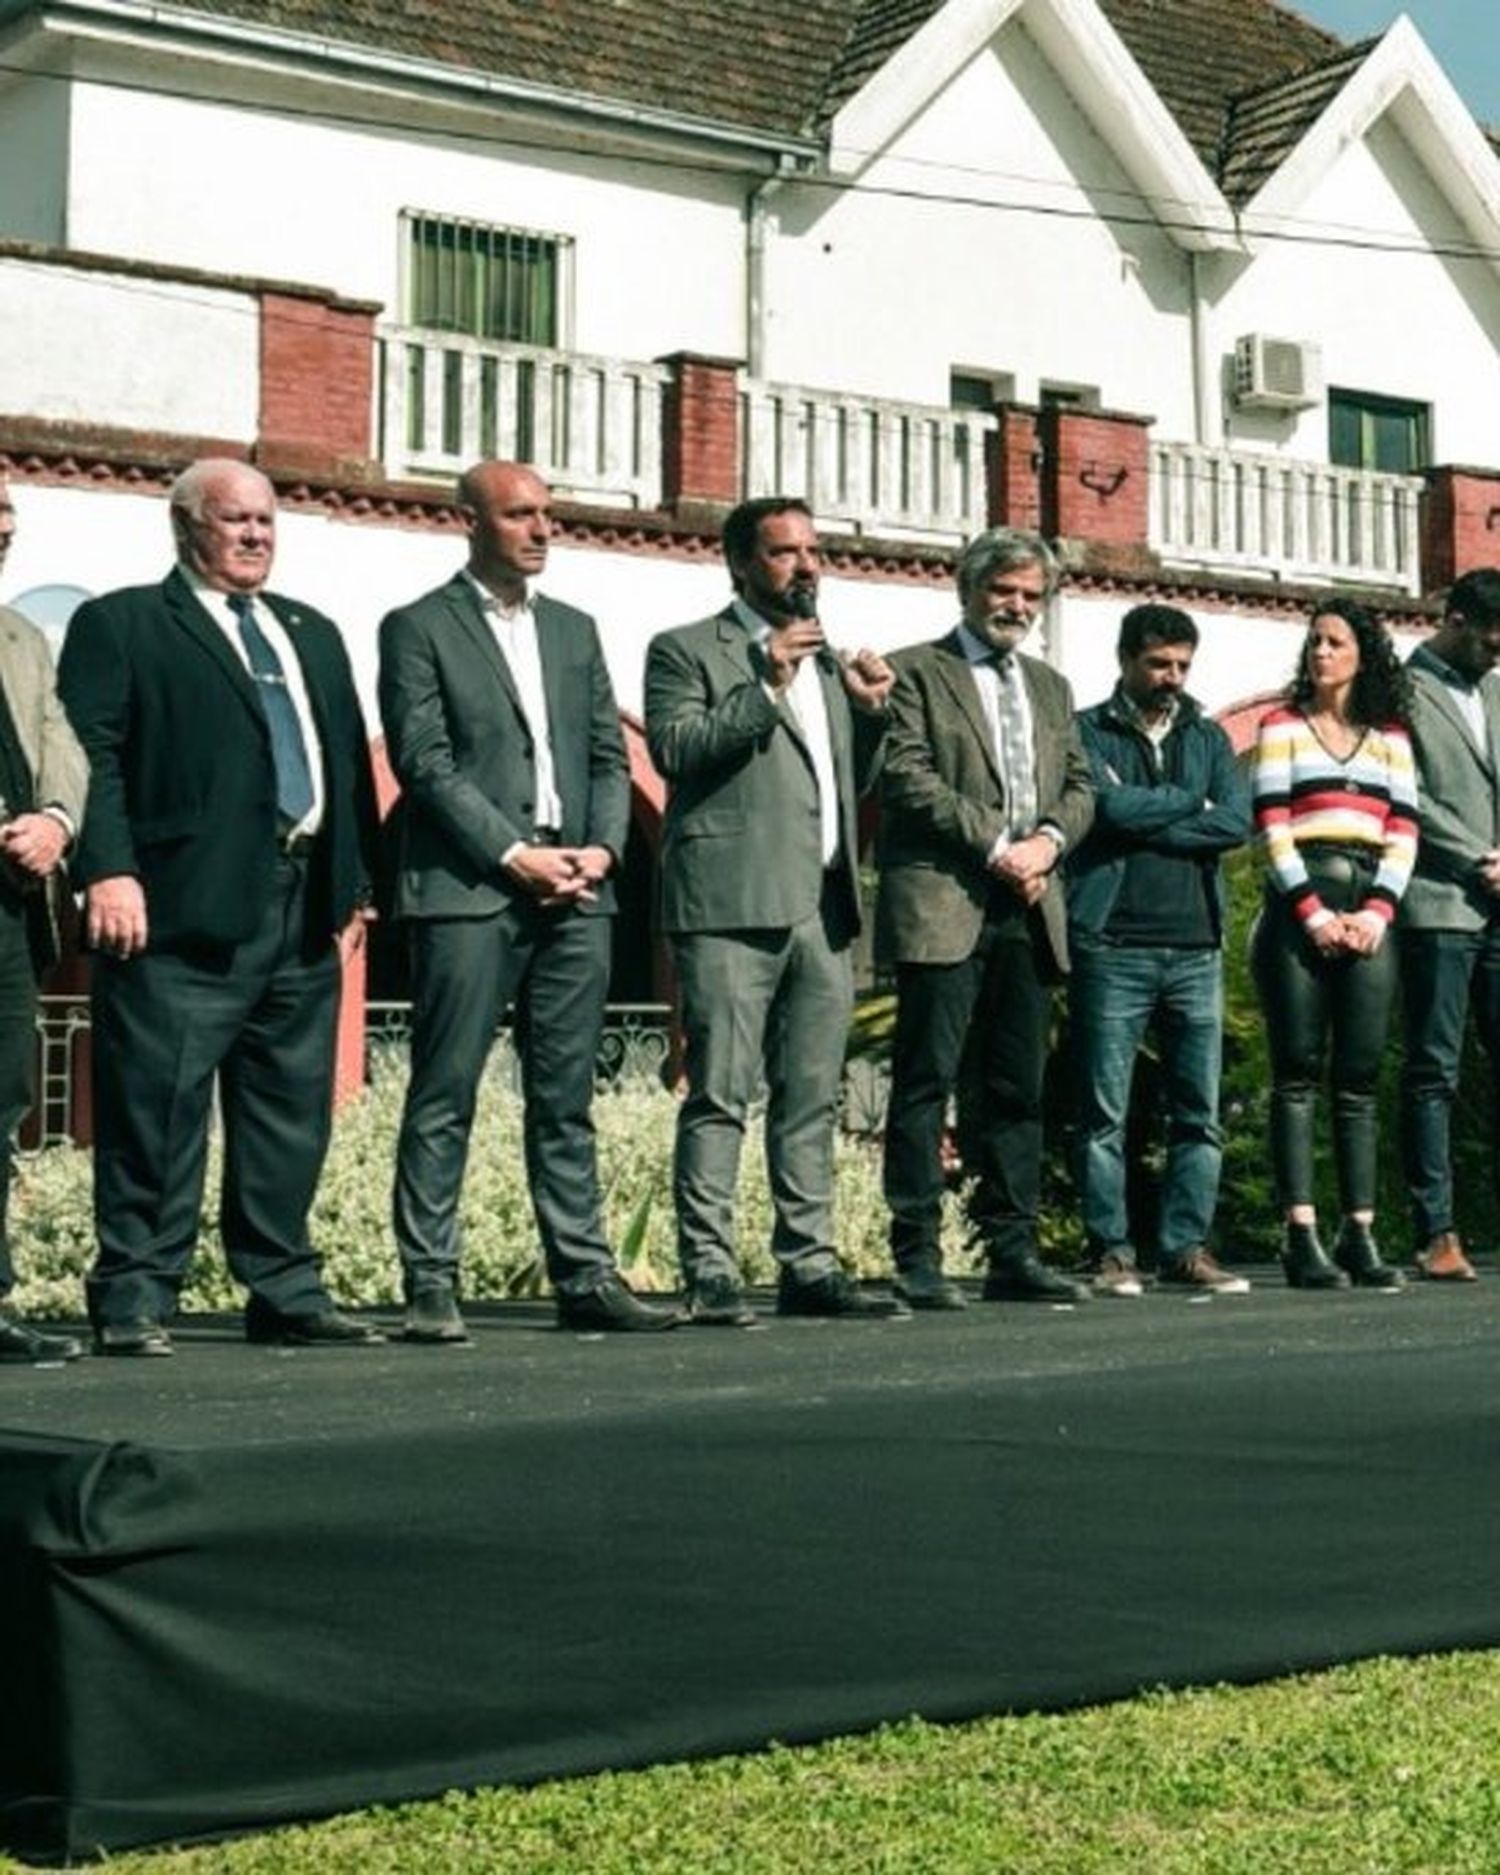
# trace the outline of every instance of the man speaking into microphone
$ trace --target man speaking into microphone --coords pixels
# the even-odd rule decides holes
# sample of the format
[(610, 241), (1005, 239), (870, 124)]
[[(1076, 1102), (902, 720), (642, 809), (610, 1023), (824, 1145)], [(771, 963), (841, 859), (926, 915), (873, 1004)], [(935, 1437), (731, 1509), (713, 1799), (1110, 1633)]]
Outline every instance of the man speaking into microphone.
[(679, 1251), (692, 1320), (700, 1325), (747, 1326), (754, 1322), (734, 1250), (734, 1198), (747, 1112), (763, 1081), (767, 1092), (766, 1147), (775, 1218), (771, 1248), (778, 1265), (778, 1314), (863, 1317), (889, 1315), (894, 1305), (863, 1293), (843, 1272), (833, 1244), (833, 1133), (853, 991), (850, 948), (861, 922), (857, 872), (856, 798), (874, 772), (893, 673), (881, 657), (864, 649), (842, 660), (829, 649), (817, 617), (820, 551), (811, 513), (799, 499), (767, 497), (741, 503), (726, 519), (721, 540), (735, 595), (722, 612), (657, 636), (648, 650), (644, 710), (651, 754), (669, 786), (662, 855), (662, 913), (677, 964), (686, 1044), (687, 1095), (679, 1116), (674, 1172)]

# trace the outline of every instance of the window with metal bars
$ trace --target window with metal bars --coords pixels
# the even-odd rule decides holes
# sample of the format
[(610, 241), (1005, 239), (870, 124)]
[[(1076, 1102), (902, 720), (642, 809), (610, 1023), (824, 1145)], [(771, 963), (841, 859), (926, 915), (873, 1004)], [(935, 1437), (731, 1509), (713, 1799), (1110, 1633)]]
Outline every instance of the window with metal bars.
[(569, 243), (565, 237), (410, 211), (405, 212), (407, 321), (418, 327), (551, 348), (559, 345), (563, 266)]

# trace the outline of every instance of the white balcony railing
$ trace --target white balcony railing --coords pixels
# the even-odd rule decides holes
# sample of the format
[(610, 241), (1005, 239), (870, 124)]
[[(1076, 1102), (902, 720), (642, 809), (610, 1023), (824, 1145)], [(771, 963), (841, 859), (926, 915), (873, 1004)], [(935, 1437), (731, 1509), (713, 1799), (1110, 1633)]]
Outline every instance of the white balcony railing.
[(985, 435), (998, 427), (991, 413), (910, 404), (751, 380), (742, 380), (742, 478), (745, 495), (788, 494), (805, 499), (821, 524), (841, 531), (947, 542), (962, 540), (987, 525)]
[(1421, 479), (1175, 443), (1152, 443), (1150, 544), (1170, 563), (1308, 581), (1357, 582), (1421, 592), (1419, 505), (1424, 485)]
[(380, 452), (388, 472), (398, 476), (451, 476), (477, 459), (495, 457), (532, 463), (559, 495), (633, 508), (655, 508), (661, 501), (661, 391), (669, 372), (659, 365), (477, 340), (454, 334), (399, 328), (381, 336)]

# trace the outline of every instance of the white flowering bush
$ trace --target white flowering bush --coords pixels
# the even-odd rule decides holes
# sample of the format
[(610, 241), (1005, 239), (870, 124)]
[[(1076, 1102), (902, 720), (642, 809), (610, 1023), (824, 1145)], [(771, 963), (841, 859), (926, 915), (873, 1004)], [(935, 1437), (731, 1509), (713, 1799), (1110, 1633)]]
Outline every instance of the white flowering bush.
[[(324, 1258), (327, 1287), (342, 1304), (387, 1307), (400, 1300), (400, 1272), (390, 1221), (391, 1178), (406, 1075), (404, 1052), (395, 1048), (376, 1052), (368, 1090), (341, 1110), (311, 1219), (311, 1239)], [(678, 1100), (650, 1079), (636, 1078), (600, 1090), (593, 1105), (609, 1236), (633, 1288), (669, 1291), (679, 1285), (671, 1191), (671, 1161)], [(500, 1298), (541, 1294), (545, 1281), (524, 1170), (521, 1103), (501, 1062), (487, 1075), (481, 1093), (461, 1207), (464, 1292), (472, 1298)], [(59, 1146), (24, 1158), (11, 1195), (11, 1235), (20, 1279), (14, 1300), (21, 1311), (41, 1317), (76, 1316), (84, 1310), (83, 1280), (94, 1251), (90, 1153)], [(851, 1272), (871, 1278), (890, 1275), (878, 1142), (841, 1131), (836, 1140), (838, 1249)], [(746, 1135), (738, 1209), (738, 1251), (746, 1279), (760, 1284), (775, 1278), (770, 1252), (771, 1212), (759, 1116)], [(241, 1299), (223, 1261), (217, 1218), (220, 1155), (217, 1140), (211, 1151), (199, 1241), (182, 1300), (188, 1310), (228, 1310)], [(946, 1232), (949, 1267), (964, 1267), (957, 1207), (951, 1205)]]

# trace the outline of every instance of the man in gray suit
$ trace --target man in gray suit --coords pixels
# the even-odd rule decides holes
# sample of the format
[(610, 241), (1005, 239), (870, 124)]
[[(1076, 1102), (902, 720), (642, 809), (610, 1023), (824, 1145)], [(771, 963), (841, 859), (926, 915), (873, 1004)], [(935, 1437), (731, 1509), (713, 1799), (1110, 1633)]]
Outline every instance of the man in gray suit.
[(615, 702), (593, 619), (531, 590), (547, 561), (552, 525), (549, 490), (536, 474), (521, 465), (489, 461), (464, 474), (457, 493), (469, 540), (469, 564), (442, 587), (389, 614), (380, 627), (380, 705), (390, 761), (404, 792), (398, 808), (395, 913), (409, 924), (413, 978), (412, 1070), (398, 1146), (393, 1216), (407, 1295), (406, 1338), (434, 1345), (468, 1339), (456, 1299), (460, 1257), (457, 1212), (480, 1076), (500, 1018), (512, 1004), (525, 1103), (524, 1142), (532, 1199), (561, 1327), (632, 1332), (671, 1327), (678, 1316), (637, 1300), (620, 1280), (605, 1237), (590, 1106), (609, 975), (613, 877), (623, 854), (628, 821), (628, 771)]
[[(1449, 591), (1442, 625), (1408, 660), (1413, 686), (1413, 739), (1419, 791), (1420, 839), (1415, 869), (1402, 908), (1401, 965), (1406, 1028), (1402, 1134), (1414, 1217), (1418, 1271), (1430, 1281), (1472, 1282), (1476, 1275), (1456, 1229), (1450, 1133), (1465, 1031), (1471, 1005), (1500, 1096), (1500, 675), (1493, 674), (1500, 659), (1500, 568), (1467, 572)], [(1500, 1167), (1500, 1136), (1497, 1132), (1492, 1158)]]
[[(14, 1132), (32, 1104), (36, 1048), (37, 978), (56, 957), (55, 892), (63, 859), (83, 819), (88, 763), (58, 700), (51, 656), (42, 634), (19, 613), (0, 606), (0, 920), (0, 1363), (46, 1364), (76, 1359), (83, 1349), (74, 1337), (45, 1334), (6, 1312), (3, 1305), (16, 1280), (6, 1231)], [(0, 477), (0, 568), (14, 536), (15, 514), (7, 482)]]
[(734, 1251), (734, 1196), (747, 1111), (763, 1077), (769, 1093), (765, 1142), (776, 1218), (771, 1247), (779, 1266), (779, 1314), (863, 1317), (892, 1314), (892, 1305), (865, 1294), (841, 1271), (833, 1236), (833, 1134), (852, 996), (850, 945), (860, 926), (855, 800), (876, 759), (891, 673), (884, 660), (866, 650), (842, 660), (829, 649), (816, 617), (820, 553), (812, 516), (800, 500), (772, 497), (740, 504), (724, 522), (723, 547), (736, 595), (718, 615), (659, 635), (649, 647), (645, 681), (646, 726), (653, 758), (670, 785), (662, 858), (663, 926), (672, 939), (681, 990), (688, 1092), (679, 1117), (674, 1174), (680, 1257), (694, 1323), (745, 1327), (753, 1322)]
[(897, 653), (884, 767), (876, 949), (897, 968), (898, 1001), (883, 1172), (898, 1290), (914, 1308), (962, 1307), (962, 1293), (942, 1274), (939, 1237), (944, 1186), (942, 1143), (949, 1098), (959, 1089), (959, 1153), (974, 1184), (969, 1216), (988, 1260), (985, 1300), (1085, 1300), (1088, 1288), (1046, 1267), (1036, 1253), (1043, 1137), (1042, 1104), (1052, 987), (1067, 969), (1066, 910), (1057, 862), (1083, 837), (1092, 819), (1092, 788), (1067, 682), (1043, 662), (1016, 650), (1058, 582), (1055, 560), (1040, 536), (997, 528), (972, 540), (957, 565), (962, 621), (943, 639)]

